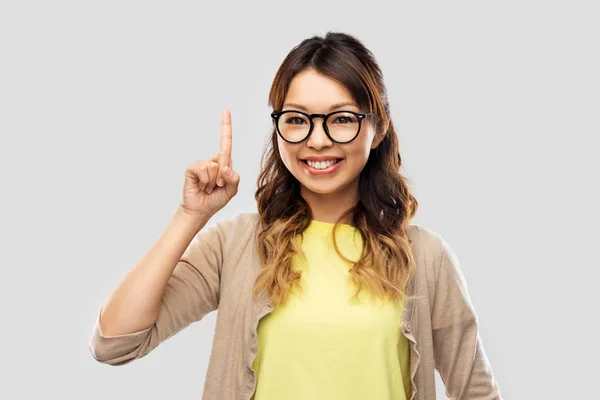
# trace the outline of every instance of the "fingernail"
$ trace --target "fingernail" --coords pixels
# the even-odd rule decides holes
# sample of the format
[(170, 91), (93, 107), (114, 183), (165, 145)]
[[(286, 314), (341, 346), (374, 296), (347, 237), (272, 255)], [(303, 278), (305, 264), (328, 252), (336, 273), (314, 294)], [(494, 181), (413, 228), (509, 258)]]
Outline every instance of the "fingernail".
[(225, 168), (223, 172), (227, 177), (231, 176), (232, 172), (233, 171), (229, 168)]
[(221, 178), (220, 178), (217, 183), (220, 187), (222, 187), (224, 183), (223, 179)]
[(212, 190), (212, 188), (211, 190), (210, 188), (205, 191), (209, 194), (211, 194)]

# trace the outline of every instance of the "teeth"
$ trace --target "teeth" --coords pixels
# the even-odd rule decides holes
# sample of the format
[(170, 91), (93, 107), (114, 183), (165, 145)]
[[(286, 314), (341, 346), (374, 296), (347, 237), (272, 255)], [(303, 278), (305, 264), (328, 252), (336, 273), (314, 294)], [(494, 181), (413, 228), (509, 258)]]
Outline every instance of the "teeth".
[(320, 162), (308, 161), (307, 159), (307, 164), (316, 169), (324, 169), (329, 167), (336, 163), (336, 160), (331, 160), (324, 162)]

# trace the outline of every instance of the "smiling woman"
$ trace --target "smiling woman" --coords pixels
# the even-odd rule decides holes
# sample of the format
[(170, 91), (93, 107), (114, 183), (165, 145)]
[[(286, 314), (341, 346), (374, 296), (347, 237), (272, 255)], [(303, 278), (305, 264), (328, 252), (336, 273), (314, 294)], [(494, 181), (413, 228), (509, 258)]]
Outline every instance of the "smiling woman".
[(349, 34), (328, 32), (324, 37), (310, 37), (292, 49), (277, 72), (269, 96), (273, 126), (255, 191), (258, 212), (242, 214), (204, 230), (205, 223), (237, 193), (239, 175), (231, 168), (232, 130), (230, 113), (222, 114), (221, 148), (218, 154), (186, 168), (183, 203), (164, 234), (121, 283), (99, 314), (89, 347), (97, 361), (119, 366), (146, 355), (163, 341), (218, 308), (217, 324), (202, 398), (234, 400), (326, 399), (435, 400), (435, 369), (439, 370), (449, 398), (499, 400), (501, 396), (478, 333), (478, 321), (454, 252), (438, 233), (411, 223), (419, 205), (400, 172), (401, 158), (382, 74), (371, 52), (358, 40)]

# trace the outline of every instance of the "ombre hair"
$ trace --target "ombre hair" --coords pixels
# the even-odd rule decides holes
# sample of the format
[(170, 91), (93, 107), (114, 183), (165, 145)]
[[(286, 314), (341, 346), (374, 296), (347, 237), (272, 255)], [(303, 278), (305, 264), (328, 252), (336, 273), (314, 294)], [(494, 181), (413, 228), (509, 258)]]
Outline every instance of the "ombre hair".
[[(276, 74), (269, 95), (269, 104), (275, 112), (281, 111), (292, 79), (299, 73), (310, 68), (340, 83), (347, 88), (360, 108), (370, 111), (375, 130), (375, 138), (381, 140), (378, 146), (370, 152), (368, 160), (359, 177), (359, 200), (355, 206), (345, 211), (334, 223), (333, 238), (335, 250), (345, 260), (354, 266), (348, 271), (357, 289), (352, 299), (357, 299), (361, 290), (365, 287), (372, 297), (401, 300), (409, 299), (406, 290), (416, 268), (407, 233), (409, 222), (416, 212), (419, 204), (409, 190), (406, 179), (400, 174), (401, 162), (397, 134), (391, 119), (388, 98), (381, 71), (373, 55), (358, 39), (346, 33), (329, 32), (323, 37), (315, 36), (304, 40), (289, 52)], [(262, 267), (254, 283), (253, 294), (267, 293), (274, 306), (283, 303), (293, 286), (300, 288), (301, 271), (292, 270), (292, 257), (303, 252), (296, 240), (296, 235), (303, 233), (312, 218), (310, 207), (300, 194), (300, 184), (283, 163), (278, 149), (276, 128), (274, 127), (262, 157), (255, 195), (258, 207), (259, 221), (256, 244)], [(348, 217), (363, 239), (363, 250), (359, 260), (350, 260), (341, 253), (335, 239), (336, 227)]]

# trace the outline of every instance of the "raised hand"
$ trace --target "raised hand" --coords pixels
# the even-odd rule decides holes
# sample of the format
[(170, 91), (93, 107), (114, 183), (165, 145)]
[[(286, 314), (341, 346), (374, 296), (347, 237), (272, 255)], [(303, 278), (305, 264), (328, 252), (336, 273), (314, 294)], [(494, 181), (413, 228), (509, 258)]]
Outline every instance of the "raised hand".
[(232, 168), (231, 152), (232, 142), (231, 113), (227, 110), (223, 110), (222, 115), (220, 150), (218, 154), (207, 159), (198, 161), (186, 168), (183, 192), (183, 200), (181, 206), (187, 212), (204, 216), (209, 218), (221, 209), (237, 194), (240, 177)]

